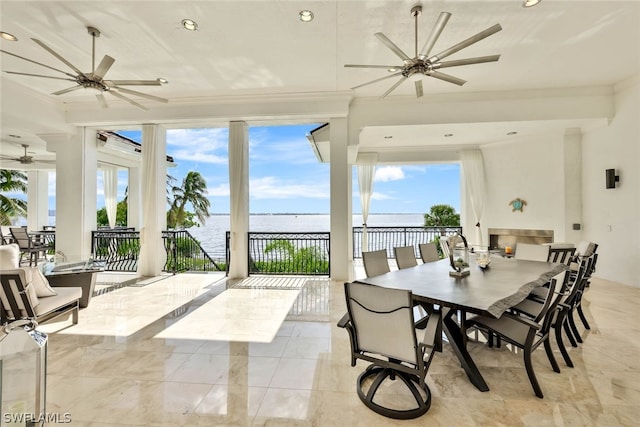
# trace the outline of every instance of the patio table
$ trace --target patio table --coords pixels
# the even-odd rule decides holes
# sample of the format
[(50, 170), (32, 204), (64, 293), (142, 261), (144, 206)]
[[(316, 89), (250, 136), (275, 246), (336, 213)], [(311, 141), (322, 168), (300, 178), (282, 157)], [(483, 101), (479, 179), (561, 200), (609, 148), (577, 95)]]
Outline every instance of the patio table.
[(408, 290), (412, 291), (414, 300), (425, 307), (428, 312), (440, 311), (443, 319), (443, 329), (454, 352), (470, 380), (481, 391), (489, 391), (487, 385), (466, 348), (466, 343), (461, 326), (451, 318), (457, 310), (499, 318), (505, 310), (525, 299), (531, 290), (546, 283), (553, 277), (567, 269), (567, 265), (493, 257), (490, 266), (484, 270), (472, 264), (470, 276), (459, 278), (449, 276), (450, 267), (448, 259), (390, 272), (382, 275), (358, 280), (360, 282), (384, 287)]

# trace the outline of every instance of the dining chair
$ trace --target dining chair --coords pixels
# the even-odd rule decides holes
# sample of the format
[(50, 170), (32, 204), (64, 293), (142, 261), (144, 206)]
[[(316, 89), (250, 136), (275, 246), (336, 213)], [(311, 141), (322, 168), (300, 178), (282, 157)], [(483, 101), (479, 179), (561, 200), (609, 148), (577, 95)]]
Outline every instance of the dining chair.
[(45, 258), (47, 250), (51, 247), (47, 244), (34, 241), (25, 228), (21, 227), (13, 227), (9, 229), (14, 240), (18, 245), (20, 249), (20, 265), (22, 262), (22, 258), (25, 254), (29, 256), (29, 266), (37, 265), (41, 253)]
[(415, 254), (415, 250), (413, 246), (404, 246), (400, 247), (394, 247), (394, 253), (398, 269), (403, 269), (417, 266), (417, 262)]
[(363, 261), (366, 277), (372, 277), (384, 274), (390, 272), (389, 264), (387, 258), (387, 254), (386, 249), (374, 251), (362, 252)]
[(550, 246), (548, 259), (547, 260), (548, 262), (557, 263), (562, 263), (568, 265), (570, 265), (574, 257), (576, 251), (576, 247), (556, 247)]
[[(423, 331), (416, 331), (413, 307), (413, 296), (411, 291), (381, 287), (357, 282), (344, 283), (347, 310), (347, 314), (339, 321), (338, 326), (346, 329), (349, 335), (351, 351), (351, 366), (355, 366), (358, 358), (371, 363), (357, 378), (357, 395), (368, 408), (383, 416), (396, 419), (411, 419), (419, 417), (428, 411), (431, 405), (431, 393), (425, 379), (434, 354), (441, 346), (442, 323), (440, 315), (436, 313), (431, 314)], [(395, 390), (393, 399), (383, 399), (390, 381), (400, 380), (410, 393), (405, 393), (407, 400), (398, 401)], [(382, 397), (379, 401), (376, 397), (378, 392)]]
[[(534, 318), (509, 312), (503, 313), (500, 318), (480, 315), (469, 316), (466, 320), (466, 328), (476, 328), (484, 333), (489, 337), (496, 336), (501, 340), (523, 350), (524, 363), (529, 380), (536, 396), (543, 399), (543, 393), (535, 374), (532, 356), (534, 350), (543, 344), (548, 359), (554, 371), (559, 373), (560, 369), (554, 356), (549, 340), (550, 331), (559, 301), (558, 296), (555, 291), (558, 279), (558, 275), (550, 280), (545, 300), (539, 312)], [(492, 340), (487, 343), (491, 346)]]
[(547, 261), (549, 257), (550, 249), (549, 245), (544, 245), (525, 243), (517, 243), (515, 250), (514, 259), (534, 261), (548, 262)]
[(438, 252), (437, 247), (435, 243), (431, 242), (432, 243), (423, 243), (419, 244), (419, 250), (421, 258), (423, 263), (438, 261), (440, 258)]

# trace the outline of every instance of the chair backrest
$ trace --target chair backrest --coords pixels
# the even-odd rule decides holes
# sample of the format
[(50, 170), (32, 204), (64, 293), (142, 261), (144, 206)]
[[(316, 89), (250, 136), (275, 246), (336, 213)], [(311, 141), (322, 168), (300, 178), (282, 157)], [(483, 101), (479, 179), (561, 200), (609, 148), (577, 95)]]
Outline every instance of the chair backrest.
[(37, 318), (34, 308), (38, 303), (38, 299), (32, 284), (30, 284), (31, 278), (27, 276), (27, 272), (23, 269), (13, 269), (11, 270), (3, 270), (0, 276), (0, 324), (20, 319), (29, 318), (33, 319)]
[(355, 332), (357, 350), (382, 355), (386, 357), (403, 361), (416, 365), (418, 364), (419, 354), (414, 322), (412, 292), (405, 290), (387, 288), (356, 282), (351, 283), (345, 283), (345, 293), (348, 312)]
[(20, 248), (21, 249), (30, 249), (30, 238), (28, 234), (26, 229), (21, 227), (10, 227), (10, 232), (13, 238)]
[(387, 258), (387, 253), (384, 249), (382, 250), (372, 251), (366, 252), (362, 252), (364, 268), (366, 273), (367, 277), (372, 277), (384, 274), (389, 272), (390, 270)]
[(417, 266), (417, 262), (415, 254), (415, 250), (413, 246), (404, 246), (400, 247), (395, 247), (394, 252), (397, 265), (399, 269), (403, 269), (412, 267)]
[(572, 247), (571, 248), (567, 247), (555, 247), (551, 246), (549, 250), (549, 255), (547, 261), (555, 263), (560, 263), (568, 265), (572, 262), (573, 258), (576, 248)]
[(437, 247), (435, 243), (431, 242), (432, 243), (425, 243), (419, 244), (419, 249), (422, 261), (425, 263), (437, 261), (440, 259), (438, 252)]
[(549, 255), (550, 247), (547, 245), (543, 245), (524, 243), (518, 243), (515, 249), (515, 254), (514, 256), (516, 259), (525, 260), (547, 262)]
[(448, 258), (450, 254), (450, 250), (449, 241), (450, 236), (441, 236), (439, 240), (440, 247), (442, 252), (444, 256), (444, 258)]

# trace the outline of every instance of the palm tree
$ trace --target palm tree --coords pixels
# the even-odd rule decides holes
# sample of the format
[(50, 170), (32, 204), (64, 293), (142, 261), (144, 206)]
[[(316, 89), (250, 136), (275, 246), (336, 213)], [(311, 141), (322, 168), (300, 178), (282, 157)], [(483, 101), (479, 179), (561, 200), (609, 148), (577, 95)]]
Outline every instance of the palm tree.
[(20, 217), (26, 217), (27, 213), (27, 202), (21, 199), (8, 197), (3, 193), (12, 192), (18, 192), (27, 193), (27, 177), (24, 171), (0, 169), (0, 225), (11, 226), (13, 220)]
[(207, 186), (206, 182), (199, 172), (189, 171), (183, 180), (181, 187), (174, 186), (172, 189), (173, 197), (173, 201), (167, 216), (167, 224), (169, 228), (176, 228), (184, 226), (187, 221), (189, 216), (185, 206), (189, 203), (193, 207), (195, 215), (202, 225), (210, 214), (209, 213), (210, 201), (206, 198), (207, 190)]
[(433, 227), (438, 226), (460, 226), (460, 215), (456, 213), (454, 208), (452, 206), (444, 204), (430, 206), (430, 213), (424, 214), (424, 226), (429, 226)]

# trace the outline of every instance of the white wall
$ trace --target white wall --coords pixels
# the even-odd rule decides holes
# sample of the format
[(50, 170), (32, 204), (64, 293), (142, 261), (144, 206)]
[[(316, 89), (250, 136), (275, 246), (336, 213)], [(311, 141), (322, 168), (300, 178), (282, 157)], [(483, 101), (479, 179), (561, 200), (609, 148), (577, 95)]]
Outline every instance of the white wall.
[[(487, 183), (487, 196), (482, 224), (483, 236), (488, 239), (487, 228), (553, 229), (555, 242), (567, 241), (574, 243), (582, 239), (599, 243), (596, 277), (640, 287), (640, 148), (640, 85), (635, 80), (617, 88), (615, 99), (615, 116), (608, 126), (582, 131), (582, 216), (574, 221), (570, 218), (571, 210), (566, 207), (565, 172), (573, 160), (568, 158), (565, 165), (565, 134), (560, 132), (541, 135), (535, 138), (522, 138), (506, 143), (496, 143), (482, 147)], [(617, 189), (605, 189), (605, 169), (614, 168), (621, 177)], [(518, 197), (528, 202), (523, 212), (512, 212), (509, 202)], [(473, 230), (472, 215), (463, 214), (465, 230)], [(570, 229), (571, 222), (581, 222), (582, 230), (577, 233)]]
[[(637, 79), (616, 88), (615, 103), (615, 116), (607, 128), (594, 130), (583, 135), (583, 204), (584, 226), (583, 237), (599, 244), (596, 276), (634, 286), (640, 288), (640, 174), (638, 170), (640, 165), (640, 83)], [(605, 189), (605, 169), (615, 168), (620, 179), (616, 189)]]
[[(492, 144), (482, 147), (487, 183), (487, 193), (482, 225), (484, 236), (488, 240), (487, 228), (513, 228), (554, 230), (554, 241), (561, 242), (565, 240), (563, 190), (564, 185), (563, 156), (564, 133), (556, 132), (531, 138), (517, 138), (509, 142)], [(527, 202), (522, 211), (513, 211), (510, 202), (518, 197)], [(470, 229), (466, 224), (464, 229)]]

